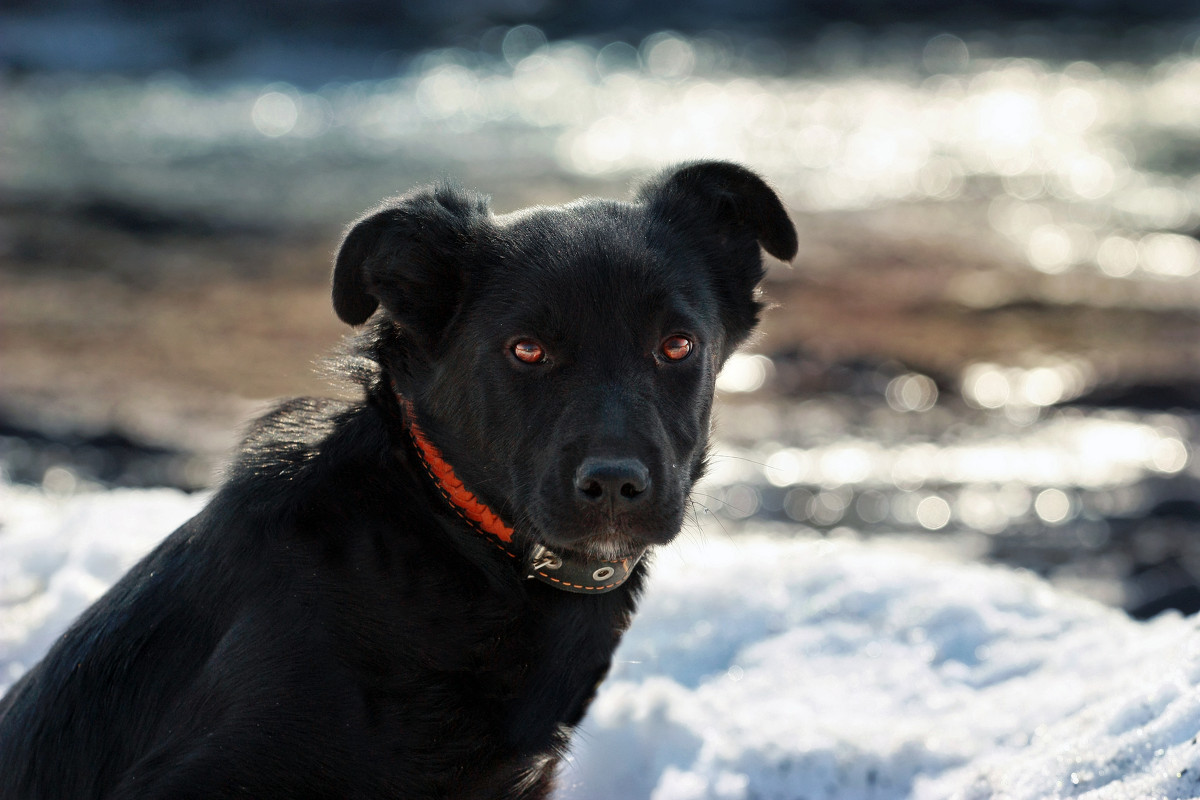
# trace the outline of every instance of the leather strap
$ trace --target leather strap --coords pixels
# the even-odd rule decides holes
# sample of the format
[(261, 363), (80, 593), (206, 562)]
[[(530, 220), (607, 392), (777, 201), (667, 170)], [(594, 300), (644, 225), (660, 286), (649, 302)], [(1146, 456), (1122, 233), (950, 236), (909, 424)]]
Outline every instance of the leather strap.
[(603, 593), (619, 587), (626, 581), (645, 551), (619, 561), (599, 560), (585, 560), (560, 556), (538, 544), (529, 560), (528, 577), (547, 583), (565, 591), (579, 593)]

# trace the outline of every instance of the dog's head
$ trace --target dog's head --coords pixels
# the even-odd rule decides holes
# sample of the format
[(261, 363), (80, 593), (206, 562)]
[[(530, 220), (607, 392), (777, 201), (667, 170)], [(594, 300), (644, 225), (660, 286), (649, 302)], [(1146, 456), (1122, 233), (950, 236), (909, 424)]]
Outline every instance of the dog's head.
[(389, 201), (353, 225), (340, 248), (333, 277), (333, 305), (344, 322), (359, 326), (379, 310), (373, 331), (373, 353), (388, 381), (414, 405), (419, 421), (466, 486), (533, 543), (602, 558), (619, 558), (672, 539), (681, 528), (691, 488), (703, 471), (715, 377), (725, 360), (753, 330), (761, 310), (755, 287), (764, 274), (760, 248), (783, 260), (796, 255), (796, 233), (778, 197), (759, 177), (744, 168), (723, 161), (687, 164), (646, 181), (631, 203), (585, 199), (560, 207), (540, 207), (500, 216), (492, 215), (487, 198), (452, 185), (440, 185)]

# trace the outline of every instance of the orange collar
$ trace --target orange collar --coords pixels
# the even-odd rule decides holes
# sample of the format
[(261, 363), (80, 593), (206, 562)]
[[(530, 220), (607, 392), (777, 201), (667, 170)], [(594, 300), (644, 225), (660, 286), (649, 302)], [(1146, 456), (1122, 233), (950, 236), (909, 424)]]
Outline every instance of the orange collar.
[[(426, 472), (449, 505), (472, 529), (481, 534), (511, 558), (521, 558), (514, 540), (514, 530), (484, 503), (469, 491), (455, 473), (452, 467), (418, 424), (414, 406), (408, 399), (396, 392), (410, 438)], [(589, 594), (599, 594), (618, 588), (626, 581), (643, 554), (616, 561), (596, 559), (584, 560), (555, 553), (537, 543), (523, 560), (527, 579), (535, 579), (569, 592)]]
[(439, 450), (427, 437), (416, 421), (415, 410), (411, 402), (399, 396), (404, 411), (410, 435), (424, 465), (440, 492), (456, 511), (474, 528), (495, 537), (505, 544), (512, 543), (514, 530), (481, 501), (468, 491)]

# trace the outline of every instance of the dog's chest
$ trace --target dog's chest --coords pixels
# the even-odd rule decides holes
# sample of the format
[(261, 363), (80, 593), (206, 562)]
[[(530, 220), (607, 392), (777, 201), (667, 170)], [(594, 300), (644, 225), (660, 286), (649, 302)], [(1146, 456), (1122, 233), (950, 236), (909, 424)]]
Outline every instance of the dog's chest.
[(616, 612), (612, 603), (579, 604), (579, 598), (563, 596), (553, 590), (548, 604), (529, 604), (518, 617), (489, 634), (487, 644), (479, 648), (473, 671), (480, 696), (492, 697), (493, 711), (501, 722), (505, 740), (522, 752), (540, 752), (553, 746), (562, 727), (573, 728), (582, 716), (598, 684), (607, 671), (627, 617)]
[(495, 596), (442, 593), (376, 607), (370, 625), (363, 626), (365, 608), (356, 605), (354, 617), (334, 645), (364, 686), (372, 718), (401, 732), (428, 726), (430, 736), (440, 736), (434, 728), (488, 732), (482, 739), (497, 736), (528, 753), (550, 748), (560, 725), (574, 726), (607, 666), (629, 616), (622, 603), (607, 597), (579, 597), (530, 583), (531, 592), (499, 599)]
[(507, 785), (512, 791), (504, 797), (538, 797), (550, 781), (570, 730), (578, 723), (608, 666), (621, 627), (606, 608), (587, 609), (583, 615), (567, 614), (553, 606), (524, 605), (501, 616), (462, 604), (463, 620), (449, 619), (444, 605), (421, 624), (424, 638), (410, 639), (403, 651), (393, 651), (387, 688), (363, 683), (367, 750), (378, 754), (380, 766), (399, 755), (394, 764), (408, 776), (421, 775), (430, 796), (472, 797), (485, 786)]

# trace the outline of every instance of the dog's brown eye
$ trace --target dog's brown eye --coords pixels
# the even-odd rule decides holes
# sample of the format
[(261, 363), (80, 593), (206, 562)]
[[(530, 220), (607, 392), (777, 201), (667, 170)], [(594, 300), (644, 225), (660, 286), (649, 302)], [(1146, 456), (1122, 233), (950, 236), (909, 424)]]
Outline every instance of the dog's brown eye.
[(525, 363), (532, 364), (536, 364), (545, 361), (546, 355), (543, 347), (535, 341), (531, 340), (521, 340), (512, 345), (512, 353), (519, 360)]
[(687, 357), (690, 353), (693, 346), (692, 341), (683, 336), (671, 336), (664, 340), (660, 347), (662, 353), (665, 358), (671, 361), (680, 361)]

